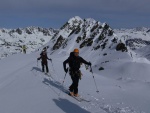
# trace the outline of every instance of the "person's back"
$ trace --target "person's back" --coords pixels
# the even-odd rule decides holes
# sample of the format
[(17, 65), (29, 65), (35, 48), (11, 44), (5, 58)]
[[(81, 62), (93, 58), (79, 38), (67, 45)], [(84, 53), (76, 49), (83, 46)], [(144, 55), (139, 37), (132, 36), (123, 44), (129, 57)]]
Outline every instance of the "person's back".
[(81, 57), (79, 56), (77, 57), (73, 55), (72, 57), (71, 55), (69, 62), (69, 66), (72, 71), (78, 71), (80, 67), (81, 61)]
[(43, 63), (47, 63), (47, 58), (48, 60), (47, 53), (45, 52), (43, 52), (39, 55), (41, 55), (41, 58)]
[(46, 51), (42, 51), (42, 53), (41, 53), (39, 58), (36, 59), (39, 60), (41, 59), (43, 61), (41, 62), (42, 68), (43, 73), (44, 71), (44, 66), (46, 66), (46, 68), (47, 74), (49, 72), (47, 59), (52, 61), (52, 59), (49, 59), (47, 56), (47, 55)]

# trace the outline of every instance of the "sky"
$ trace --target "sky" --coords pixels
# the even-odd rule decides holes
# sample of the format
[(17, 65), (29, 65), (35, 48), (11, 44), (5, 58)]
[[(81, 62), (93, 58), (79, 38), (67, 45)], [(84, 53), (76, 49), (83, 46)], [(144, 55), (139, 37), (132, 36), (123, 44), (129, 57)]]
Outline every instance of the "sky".
[(71, 18), (75, 16), (78, 16), (84, 19), (85, 18), (92, 18), (96, 20), (96, 21), (105, 22), (109, 24), (112, 28), (124, 28), (145, 27), (150, 27), (150, 10), (149, 3), (150, 5), (150, 0), (0, 0), (0, 28), (16, 28), (20, 27), (22, 28), (30, 26), (35, 26), (47, 28), (53, 28), (58, 29)]

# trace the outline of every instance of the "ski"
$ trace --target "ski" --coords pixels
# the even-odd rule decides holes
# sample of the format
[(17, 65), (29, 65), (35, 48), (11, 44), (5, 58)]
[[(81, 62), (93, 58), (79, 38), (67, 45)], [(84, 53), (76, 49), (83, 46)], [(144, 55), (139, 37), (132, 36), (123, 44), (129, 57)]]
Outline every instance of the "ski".
[(77, 96), (71, 96), (69, 92), (70, 91), (65, 92), (71, 97), (72, 97), (78, 101), (80, 102), (84, 101), (85, 102), (91, 102), (91, 101), (86, 99), (81, 96), (75, 97)]
[(80, 97), (81, 100), (87, 102), (91, 102), (91, 101), (86, 99), (82, 97)]
[(54, 79), (51, 75), (50, 73), (44, 73), (46, 76), (52, 80), (54, 80)]
[(51, 76), (50, 73), (43, 73), (46, 75), (50, 77)]
[(77, 100), (77, 101), (82, 102), (82, 99), (78, 97), (72, 96), (68, 93), (69, 96), (72, 97)]

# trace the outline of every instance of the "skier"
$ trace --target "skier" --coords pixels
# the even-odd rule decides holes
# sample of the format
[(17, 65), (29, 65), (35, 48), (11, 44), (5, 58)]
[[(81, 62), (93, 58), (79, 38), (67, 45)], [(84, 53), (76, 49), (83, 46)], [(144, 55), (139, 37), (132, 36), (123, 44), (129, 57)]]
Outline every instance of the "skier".
[(46, 74), (49, 73), (48, 64), (47, 59), (51, 61), (53, 60), (51, 58), (50, 60), (47, 56), (46, 50), (43, 50), (41, 54), (39, 55), (42, 55), (38, 58), (36, 59), (39, 60), (41, 59), (42, 61), (41, 62), (42, 68), (42, 72), (45, 72), (44, 69), (45, 65), (46, 66)]
[(24, 45), (23, 44), (22, 49), (24, 54), (26, 54), (26, 49), (28, 48)]
[(91, 63), (86, 61), (81, 57), (79, 55), (79, 51), (78, 49), (74, 49), (74, 51), (70, 53), (70, 55), (68, 59), (67, 59), (63, 62), (64, 70), (67, 74), (68, 70), (68, 68), (66, 68), (66, 64), (69, 63), (69, 69), (70, 67), (69, 71), (70, 77), (71, 75), (72, 82), (71, 86), (69, 88), (70, 92), (69, 95), (77, 97), (79, 96), (78, 93), (78, 86), (79, 80), (81, 76), (81, 71), (79, 70), (80, 68), (81, 63), (88, 64), (86, 65), (91, 65)]

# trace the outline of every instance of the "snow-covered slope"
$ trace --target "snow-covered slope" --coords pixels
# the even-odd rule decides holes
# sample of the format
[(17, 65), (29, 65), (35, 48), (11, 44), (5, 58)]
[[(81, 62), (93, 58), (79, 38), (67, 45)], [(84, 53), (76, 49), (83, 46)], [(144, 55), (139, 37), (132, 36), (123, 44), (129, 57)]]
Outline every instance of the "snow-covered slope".
[(11, 30), (5, 29), (0, 29), (0, 58), (4, 58), (13, 54), (19, 53), (22, 52), (22, 46), (25, 45), (26, 45), (27, 49), (27, 53), (30, 53), (34, 51), (38, 48), (46, 44), (53, 36), (57, 31), (57, 30), (41, 28), (37, 27), (30, 27), (26, 28), (20, 28)]
[[(93, 19), (85, 19), (83, 20), (79, 17), (73, 17), (75, 18), (71, 18), (66, 24), (61, 27), (59, 33), (58, 33), (53, 37), (51, 41), (53, 44), (53, 45), (52, 49), (55, 50), (61, 49), (65, 49), (71, 46), (67, 45), (73, 42), (74, 44), (72, 45), (73, 49), (75, 47), (81, 48), (88, 47), (92, 50), (96, 50), (100, 48), (102, 50), (106, 48), (113, 48), (113, 44), (114, 45), (112, 42), (116, 35), (114, 34), (112, 29), (110, 28), (108, 24), (104, 23), (99, 23), (101, 22), (96, 21)], [(117, 38), (116, 41), (120, 42), (119, 41)]]
[[(86, 59), (90, 60), (97, 69), (98, 71), (101, 67), (101, 63), (104, 62), (108, 62), (112, 59), (108, 59), (103, 61), (101, 59), (108, 56), (114, 57), (115, 54), (119, 54), (121, 52), (116, 52), (116, 50), (125, 52), (124, 54), (130, 58), (130, 54), (127, 52), (127, 48), (125, 46), (125, 40), (115, 34), (112, 28), (106, 23), (102, 23), (90, 18), (86, 19), (81, 19), (81, 18), (77, 16), (72, 18), (62, 26), (58, 33), (56, 33), (50, 41), (48, 45), (50, 46), (50, 48), (49, 52), (52, 54), (68, 55), (69, 57), (70, 52), (73, 51), (74, 48), (79, 48), (80, 50), (80, 55), (84, 56)], [(117, 45), (121, 44), (121, 46), (119, 46)], [(116, 60), (118, 58), (117, 56)]]
[[(49, 63), (50, 72), (53, 78), (49, 78), (41, 72), (41, 65), (36, 60), (41, 51), (37, 51), (30, 54), (19, 54), (0, 60), (0, 81), (0, 113), (42, 113), (40, 112), (47, 113), (150, 113), (149, 105), (150, 105), (150, 81), (149, 70), (150, 66), (149, 55), (150, 46), (142, 42), (144, 41), (149, 41), (149, 29), (145, 28), (141, 29), (121, 30), (114, 30), (106, 23), (102, 23), (90, 18), (88, 19), (82, 19), (76, 16), (72, 18), (61, 27), (59, 31), (52, 35), (50, 41), (44, 46), (49, 46), (47, 52), (49, 57), (53, 59), (53, 64)], [(88, 61), (91, 61), (95, 79), (98, 87), (99, 93), (96, 92), (96, 87), (90, 69), (86, 69), (84, 64), (80, 67), (83, 75), (79, 85), (79, 94), (91, 102), (84, 102), (86, 101), (79, 102), (65, 93), (71, 83), (70, 75), (69, 77), (68, 73), (63, 87), (61, 84), (64, 79), (63, 61), (68, 57), (70, 53), (75, 48), (79, 48), (81, 57)], [(140, 39), (143, 41), (137, 41), (136, 43), (136, 39)], [(142, 34), (146, 32), (146, 36)], [(1, 39), (0, 43), (4, 43)], [(138, 43), (141, 47), (137, 46)], [(129, 46), (133, 43), (133, 46)], [(61, 89), (61, 95), (59, 95)]]
[(146, 28), (142, 27), (141, 28), (127, 29), (121, 29), (117, 30), (119, 29), (114, 30), (117, 35), (118, 36), (122, 38), (126, 41), (127, 46), (128, 46), (133, 50), (144, 47), (148, 45), (150, 45), (150, 28)]
[(133, 60), (138, 59), (140, 60), (138, 61), (144, 62), (142, 61), (147, 62), (147, 59), (149, 59), (150, 39), (150, 28), (140, 27), (139, 28), (129, 29), (115, 29), (114, 31), (118, 37), (119, 37), (123, 40), (124, 40), (125, 43), (127, 48), (128, 48), (128, 52), (132, 58)]
[[(40, 62), (36, 63), (36, 58), (39, 56), (40, 52), (36, 53), (28, 54), (27, 55), (21, 54), (14, 55), (7, 58), (1, 60), (0, 63), (0, 112), (3, 113), (58, 113), (120, 113), (149, 113), (150, 111), (149, 107), (150, 101), (150, 82), (149, 71), (150, 65), (147, 63), (142, 63), (130, 61), (128, 60), (128, 56), (124, 56), (124, 59), (120, 59), (110, 58), (113, 60), (107, 64), (105, 70), (98, 72), (94, 66), (91, 67), (94, 69), (94, 74), (97, 85), (100, 92), (97, 94), (92, 75), (90, 71), (85, 69), (84, 64), (81, 69), (83, 76), (79, 84), (79, 94), (86, 99), (90, 100), (90, 102), (84, 102), (86, 101), (79, 102), (65, 93), (65, 89), (69, 89), (68, 88), (71, 83), (71, 80), (68, 74), (65, 80), (64, 86), (61, 86), (65, 74), (63, 70), (63, 62), (67, 56), (63, 56), (59, 54), (51, 55), (47, 56), (53, 59), (53, 63), (54, 69), (53, 68), (51, 62), (48, 63), (51, 75), (54, 79), (46, 77), (41, 71), (41, 67)], [(126, 54), (120, 54), (121, 56)], [(91, 61), (94, 58), (90, 58)]]

